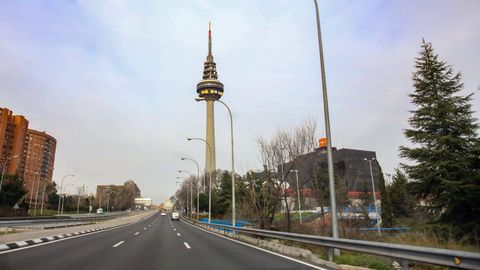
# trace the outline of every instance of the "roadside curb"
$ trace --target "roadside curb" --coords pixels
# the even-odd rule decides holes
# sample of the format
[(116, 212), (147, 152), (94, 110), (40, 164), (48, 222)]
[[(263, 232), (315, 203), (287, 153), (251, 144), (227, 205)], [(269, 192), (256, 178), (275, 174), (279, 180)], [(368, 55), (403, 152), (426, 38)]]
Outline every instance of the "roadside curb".
[(22, 247), (31, 246), (39, 244), (58, 240), (75, 236), (101, 231), (114, 228), (123, 225), (118, 225), (116, 226), (109, 226), (92, 229), (76, 232), (46, 237), (16, 242), (4, 244), (0, 244), (0, 252), (3, 251), (10, 250)]
[(142, 218), (128, 223), (111, 226), (106, 226), (98, 228), (85, 230), (64, 234), (56, 235), (52, 236), (20, 241), (4, 244), (0, 244), (0, 252), (11, 250), (24, 247), (36, 245), (48, 242), (53, 242), (59, 240), (76, 236), (89, 234), (102, 231), (109, 230), (139, 222), (154, 215), (156, 213), (153, 213)]

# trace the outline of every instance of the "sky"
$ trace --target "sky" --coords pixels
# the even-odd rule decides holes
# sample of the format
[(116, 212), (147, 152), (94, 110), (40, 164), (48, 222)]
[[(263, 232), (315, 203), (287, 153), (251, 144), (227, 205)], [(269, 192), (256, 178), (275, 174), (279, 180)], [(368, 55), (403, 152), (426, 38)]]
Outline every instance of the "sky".
[[(58, 140), (53, 181), (59, 182), (64, 175), (74, 173), (75, 177), (64, 181), (75, 184), (66, 191), (74, 193), (74, 186), (87, 185), (89, 192), (94, 192), (96, 184), (120, 184), (132, 178), (141, 189), (142, 195), (160, 203), (175, 193), (178, 170), (196, 171), (195, 163), (179, 160), (183, 157), (194, 158), (204, 167), (204, 145), (185, 138), (205, 136), (205, 104), (195, 102), (197, 83), (201, 80), (203, 64), (207, 54), (208, 21), (212, 21), (213, 51), (220, 80), (225, 86), (225, 93), (222, 99), (232, 110), (234, 121), (236, 170), (240, 173), (261, 168), (256, 137), (271, 137), (277, 130), (294, 128), (308, 118), (315, 118), (319, 125), (319, 137), (324, 135), (323, 111), (317, 34), (313, 0), (228, 1), (223, 0), (157, 1), (108, 1), (26, 1), (0, 0), (0, 105), (26, 117), (30, 128), (48, 132)], [(480, 53), (480, 0), (414, 0), (380, 1), (319, 0), (321, 19), (333, 145), (339, 148), (350, 148), (375, 151), (385, 173), (391, 173), (403, 161), (398, 155), (398, 146), (409, 144), (403, 134), (412, 108), (408, 95), (413, 92), (412, 74), (422, 39), (432, 43), (441, 60), (453, 66), (454, 70), (462, 73), (465, 86), (464, 94), (475, 93), (473, 103), (476, 118), (480, 118), (480, 78), (479, 73)], [(215, 110), (217, 168), (230, 169), (230, 124), (227, 111), (218, 103)]]

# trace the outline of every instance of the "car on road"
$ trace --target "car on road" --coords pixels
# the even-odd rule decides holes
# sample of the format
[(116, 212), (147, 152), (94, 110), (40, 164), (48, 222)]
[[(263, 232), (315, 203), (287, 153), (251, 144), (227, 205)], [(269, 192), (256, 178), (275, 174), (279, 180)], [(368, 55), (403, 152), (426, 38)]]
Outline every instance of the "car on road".
[(179, 213), (177, 212), (172, 212), (172, 215), (171, 220), (177, 220), (178, 222), (179, 218)]
[(103, 208), (99, 208), (96, 210), (96, 214), (103, 214), (104, 212), (103, 213)]
[(161, 212), (161, 216), (166, 216), (166, 212)]

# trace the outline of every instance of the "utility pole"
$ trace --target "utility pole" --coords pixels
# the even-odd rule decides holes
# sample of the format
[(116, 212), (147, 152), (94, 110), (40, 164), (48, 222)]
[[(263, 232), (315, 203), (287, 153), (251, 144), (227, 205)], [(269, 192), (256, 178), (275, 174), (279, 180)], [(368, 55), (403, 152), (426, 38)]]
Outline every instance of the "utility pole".
[(300, 224), (303, 224), (302, 221), (301, 203), (300, 192), (298, 176), (298, 170), (290, 170), (290, 171), (295, 173), (296, 177), (297, 191), (297, 195), (298, 207)]
[(40, 182), (40, 177), (41, 177), (39, 173), (38, 176), (39, 174), (37, 185), (35, 198), (34, 211), (34, 217), (36, 216), (36, 212), (37, 208), (38, 197)]
[(44, 199), (46, 188), (46, 184), (47, 186), (46, 182), (43, 187), (42, 197), (41, 208), (40, 214), (42, 215), (43, 213)]
[[(317, 31), (321, 73), (324, 114), (326, 135), (327, 139), (327, 150), (328, 170), (329, 184), (330, 200), (331, 208), (332, 230), (332, 238), (338, 238), (337, 214), (336, 199), (333, 162), (332, 147), (332, 143), (330, 125), (330, 121), (327, 90), (326, 77), (325, 67), (324, 60), (323, 47), (320, 23), (320, 19), (318, 5), (317, 0), (314, 0), (316, 15)], [(340, 256), (340, 249), (334, 249), (332, 253), (336, 256)], [(333, 260), (333, 256), (329, 255), (330, 262)]]
[(378, 235), (381, 236), (380, 221), (381, 220), (380, 217), (378, 209), (378, 205), (375, 192), (374, 180), (373, 176), (372, 165), (372, 161), (376, 160), (375, 158), (371, 158), (371, 159), (364, 158), (365, 161), (368, 161), (370, 170), (371, 180), (373, 196), (374, 203), (376, 215), (376, 226), (378, 231)]

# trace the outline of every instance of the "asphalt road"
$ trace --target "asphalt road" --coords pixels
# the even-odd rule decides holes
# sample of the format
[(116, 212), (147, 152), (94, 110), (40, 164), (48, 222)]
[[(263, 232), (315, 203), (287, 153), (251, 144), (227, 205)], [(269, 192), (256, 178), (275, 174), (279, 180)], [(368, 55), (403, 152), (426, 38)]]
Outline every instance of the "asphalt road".
[(6, 253), (0, 253), (0, 269), (5, 270), (13, 269), (18, 270), (29, 269), (44, 270), (59, 269), (106, 269), (205, 269), (315, 269), (306, 265), (238, 243), (207, 233), (181, 221), (171, 221), (169, 216), (162, 216), (158, 213), (142, 221), (112, 230), (49, 243), (16, 250)]

